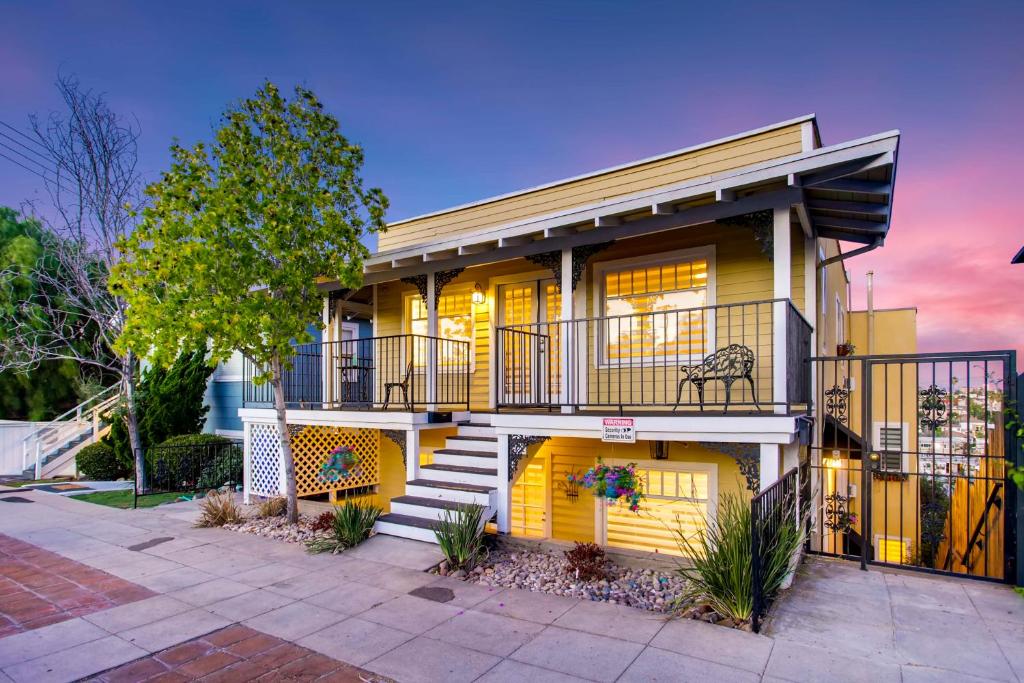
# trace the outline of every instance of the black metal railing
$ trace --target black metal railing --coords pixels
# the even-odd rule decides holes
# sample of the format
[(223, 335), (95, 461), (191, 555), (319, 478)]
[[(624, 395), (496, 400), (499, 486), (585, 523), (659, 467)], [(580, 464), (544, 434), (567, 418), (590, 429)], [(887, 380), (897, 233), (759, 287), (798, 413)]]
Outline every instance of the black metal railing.
[[(408, 334), (299, 345), (282, 379), (286, 405), (291, 408), (373, 410), (420, 410), (434, 405), (439, 409), (468, 408), (471, 371), (471, 347), (468, 341)], [(256, 384), (253, 379), (264, 373), (246, 358), (243, 365), (243, 404), (247, 407), (268, 407), (274, 404), (273, 389), (270, 383)]]
[(770, 592), (770, 587), (766, 586), (766, 568), (771, 554), (778, 552), (778, 546), (783, 527), (788, 524), (794, 525), (794, 530), (798, 528), (797, 510), (798, 468), (792, 468), (780, 479), (751, 499), (751, 551), (752, 573), (752, 628), (755, 633), (759, 631), (761, 618), (767, 611), (774, 596)]
[[(811, 356), (811, 326), (788, 299), (755, 302), (497, 327), (495, 340), (496, 408), (551, 408), (568, 405), (577, 409), (638, 408), (770, 411), (781, 405), (788, 411), (797, 405), (806, 405), (810, 395), (810, 374), (805, 361)], [(784, 319), (786, 365), (777, 368), (774, 355), (783, 333), (776, 321)], [(777, 374), (786, 376), (787, 396), (778, 395), (774, 387)]]
[(241, 485), (243, 480), (243, 444), (238, 441), (220, 441), (214, 442), (198, 441), (193, 443), (153, 446), (144, 451), (144, 461), (145, 465), (142, 483), (136, 475), (135, 497), (163, 493), (190, 493), (218, 489), (224, 486), (235, 487)]

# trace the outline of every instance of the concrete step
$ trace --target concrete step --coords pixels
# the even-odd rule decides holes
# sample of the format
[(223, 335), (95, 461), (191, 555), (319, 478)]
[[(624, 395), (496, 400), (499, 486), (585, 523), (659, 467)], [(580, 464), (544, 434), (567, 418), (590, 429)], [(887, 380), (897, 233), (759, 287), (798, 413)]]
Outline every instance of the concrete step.
[(374, 526), (375, 532), (383, 534), (423, 541), (436, 544), (437, 540), (434, 531), (437, 525), (437, 521), (395, 513), (380, 515)]
[(438, 449), (433, 452), (433, 463), (438, 464), (492, 469), (496, 467), (497, 463), (497, 454), (457, 449), (449, 449)]
[(476, 451), (497, 454), (498, 448), (497, 437), (463, 436), (454, 436), (446, 438), (446, 449)]
[(451, 511), (456, 511), (462, 506), (468, 504), (446, 500), (405, 495), (393, 498), (390, 503), (391, 513), (431, 520), (438, 520), (443, 519), (446, 512)]
[(442, 464), (424, 465), (419, 469), (432, 479), (463, 484), (474, 484), (482, 486), (496, 486), (497, 468), (476, 467)]
[(462, 484), (432, 479), (420, 478), (406, 482), (405, 494), (409, 496), (461, 503), (469, 503), (481, 505), (492, 506), (497, 502), (491, 499), (496, 497), (496, 488), (492, 486), (484, 486), (469, 484)]
[(459, 424), (457, 435), (460, 436), (496, 437), (494, 429), (488, 425)]

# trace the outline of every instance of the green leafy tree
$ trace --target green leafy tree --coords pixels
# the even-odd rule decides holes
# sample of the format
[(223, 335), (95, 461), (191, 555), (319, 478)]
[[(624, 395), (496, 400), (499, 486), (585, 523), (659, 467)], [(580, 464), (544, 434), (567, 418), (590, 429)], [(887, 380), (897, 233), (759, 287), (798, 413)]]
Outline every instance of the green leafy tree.
[[(136, 390), (136, 411), (138, 416), (139, 438), (144, 450), (162, 443), (170, 437), (197, 433), (201, 431), (209, 408), (204, 402), (206, 387), (213, 368), (205, 359), (205, 349), (180, 354), (170, 366), (158, 366), (147, 368), (143, 373)], [(111, 420), (111, 429), (105, 440), (113, 449), (118, 458), (129, 464), (134, 460), (125, 420)]]
[(363, 150), (341, 135), (339, 124), (310, 90), (297, 86), (292, 99), (286, 99), (274, 84), (267, 82), (253, 96), (228, 109), (211, 145), (171, 146), (172, 167), (146, 191), (151, 201), (137, 230), (120, 244), (127, 258), (113, 269), (112, 289), (128, 301), (130, 314), (118, 346), (149, 356), (157, 364), (166, 363), (182, 349), (209, 343), (211, 364), (224, 360), (238, 350), (258, 368), (255, 383), (271, 383), (286, 477), (289, 521), (298, 519), (294, 464), (286, 422), (283, 375), (291, 366), (295, 343), (311, 342), (307, 324), (320, 319), (322, 299), (315, 282), (321, 276), (336, 278), (347, 288), (361, 286), (363, 261), (369, 254), (361, 238), (383, 229), (387, 199), (379, 188), (364, 189), (360, 173), (364, 159)]
[[(41, 290), (43, 285), (36, 273), (36, 269), (45, 269), (53, 276), (58, 275), (58, 265), (46, 243), (55, 237), (47, 233), (39, 222), (29, 218), (21, 219), (15, 210), (0, 206), (0, 264), (4, 264), (0, 274), (0, 340), (17, 334), (15, 321), (22, 316), (22, 309), (39, 309), (46, 298)], [(33, 368), (0, 372), (0, 418), (10, 419), (41, 420), (51, 419), (76, 405), (83, 398), (79, 365), (70, 359), (54, 359), (39, 363)]]

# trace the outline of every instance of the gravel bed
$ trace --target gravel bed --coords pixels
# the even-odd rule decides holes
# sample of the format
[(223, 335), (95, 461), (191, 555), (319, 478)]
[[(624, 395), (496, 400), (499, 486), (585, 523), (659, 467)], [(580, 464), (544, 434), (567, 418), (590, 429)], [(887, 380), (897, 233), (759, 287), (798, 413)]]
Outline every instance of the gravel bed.
[(566, 573), (566, 562), (562, 552), (500, 547), (491, 551), (486, 562), (476, 568), (467, 576), (451, 575), (471, 583), (493, 587), (514, 588), (624, 605), (660, 613), (675, 612), (688, 606), (677, 601), (686, 583), (683, 579), (670, 571), (622, 567), (610, 561), (606, 562), (606, 578), (599, 580), (581, 580)]
[(315, 519), (307, 516), (300, 516), (298, 525), (290, 525), (286, 523), (286, 518), (282, 516), (277, 517), (261, 518), (252, 516), (246, 518), (243, 522), (236, 524), (225, 524), (223, 528), (229, 530), (292, 543), (304, 543), (312, 539), (326, 537), (330, 533), (313, 531), (311, 527)]

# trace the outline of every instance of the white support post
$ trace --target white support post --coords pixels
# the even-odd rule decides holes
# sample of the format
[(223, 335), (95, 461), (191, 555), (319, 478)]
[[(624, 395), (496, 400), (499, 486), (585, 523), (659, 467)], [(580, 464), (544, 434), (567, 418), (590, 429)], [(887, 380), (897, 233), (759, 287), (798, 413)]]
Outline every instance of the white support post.
[[(278, 452), (278, 491), (280, 496), (287, 496), (287, 480), (285, 464), (283, 452)], [(278, 436), (283, 439), (282, 435)]]
[(499, 533), (510, 533), (510, 484), (508, 475), (509, 469), (509, 434), (498, 434), (497, 468), (497, 527)]
[[(425, 354), (426, 352), (426, 399), (428, 411), (436, 411), (438, 357), (438, 345), (436, 339), (438, 335), (437, 303), (435, 273), (427, 273), (427, 283), (426, 287), (427, 297), (426, 303), (428, 318), (428, 327)], [(410, 397), (412, 401), (416, 397)]]
[(762, 443), (760, 446), (760, 461), (759, 472), (760, 490), (763, 491), (769, 487), (779, 479), (780, 475), (780, 449), (778, 444), (768, 444)]
[[(818, 308), (818, 298), (817, 285), (818, 281), (817, 268), (817, 257), (818, 253), (816, 240), (812, 238), (805, 238), (804, 271), (805, 305), (805, 316), (812, 326), (810, 341), (810, 352), (812, 356), (817, 355), (818, 343), (817, 334)], [(808, 412), (817, 394), (817, 372), (814, 362), (809, 369), (810, 375), (810, 393), (808, 397)]]
[(799, 465), (799, 455), (800, 445), (798, 437), (791, 442), (783, 445), (782, 449), (783, 453), (783, 465), (781, 470), (783, 474)]
[(322, 389), (323, 409), (329, 409), (334, 401), (334, 386), (332, 370), (335, 366), (334, 353), (335, 345), (331, 343), (334, 339), (333, 330), (330, 324), (331, 317), (330, 304), (330, 296), (323, 297), (322, 320), (324, 327), (322, 335), (321, 353)]
[(251, 425), (248, 421), (243, 424), (243, 503), (247, 505), (250, 504), (252, 481), (252, 456), (251, 433)]
[(41, 445), (39, 440), (37, 437), (35, 444), (35, 474), (34, 478), (38, 480), (42, 478), (42, 470), (41, 449)]
[(790, 208), (789, 204), (774, 207), (773, 248), (773, 298), (777, 300), (773, 305), (773, 354), (772, 377), (773, 387), (772, 400), (775, 404), (775, 413), (787, 413), (787, 327), (788, 305), (787, 300), (792, 298), (791, 239)]
[(406, 459), (407, 481), (412, 481), (419, 478), (420, 454), (419, 430), (412, 429), (406, 431)]
[(579, 355), (571, 352), (577, 346), (575, 325), (571, 322), (575, 318), (574, 309), (574, 293), (572, 285), (572, 248), (563, 248), (561, 255), (561, 308), (560, 312), (562, 332), (560, 342), (560, 351), (559, 366), (561, 370), (560, 377), (559, 398), (562, 405), (561, 412), (568, 414), (574, 412), (574, 407), (565, 404), (571, 400), (572, 393), (571, 384), (579, 372), (579, 368), (570, 368), (571, 360)]

